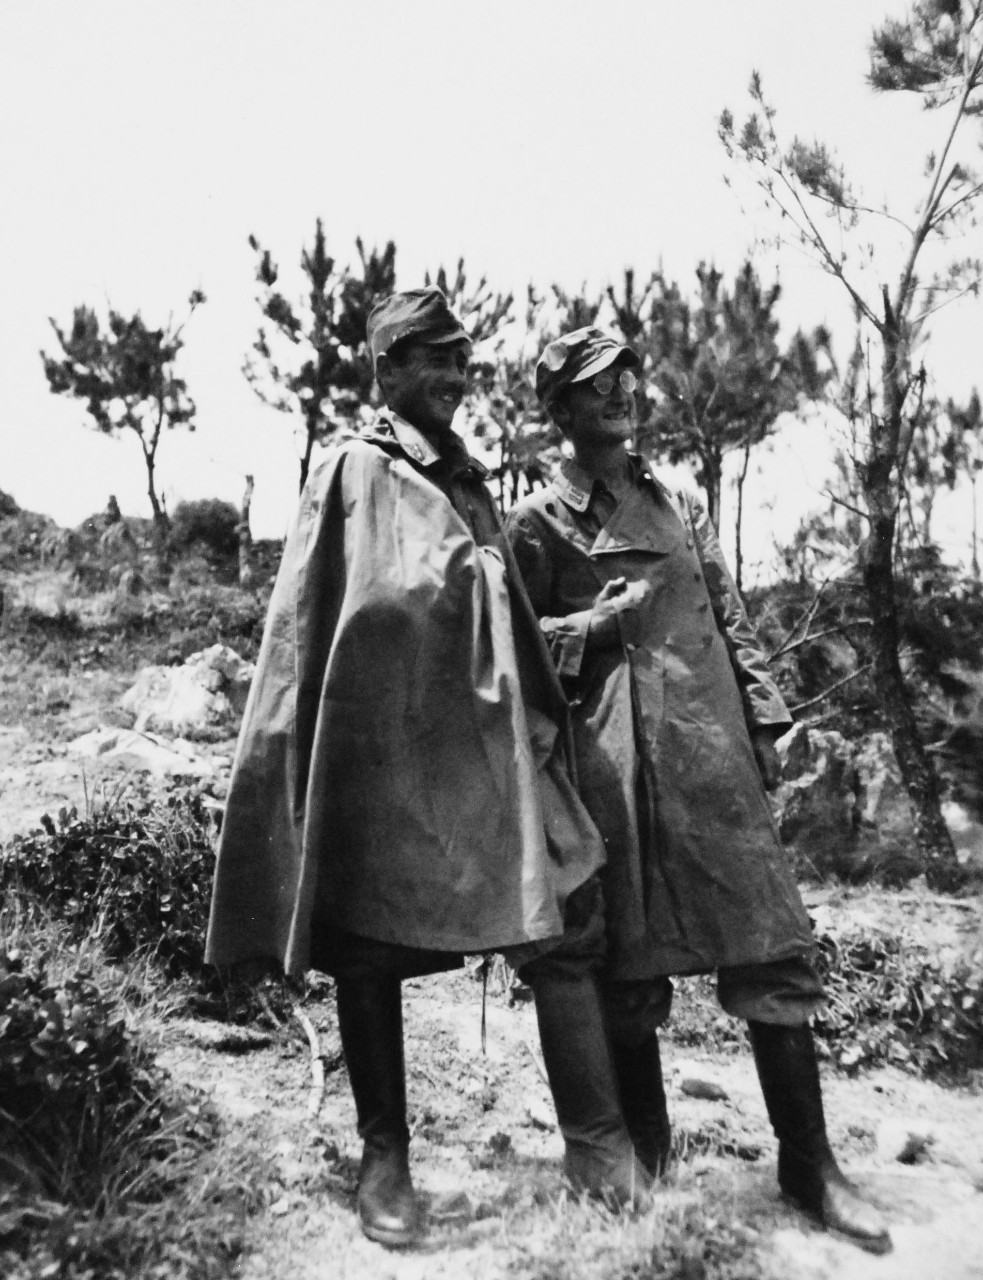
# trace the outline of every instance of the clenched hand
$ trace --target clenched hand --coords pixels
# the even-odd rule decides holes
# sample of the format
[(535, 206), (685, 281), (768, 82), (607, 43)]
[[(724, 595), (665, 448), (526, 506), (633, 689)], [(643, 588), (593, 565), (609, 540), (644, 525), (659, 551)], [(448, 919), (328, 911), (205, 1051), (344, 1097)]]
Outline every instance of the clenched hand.
[(623, 576), (608, 581), (594, 600), (588, 634), (588, 644), (593, 651), (615, 646), (621, 643), (621, 631), (618, 620), (620, 614), (640, 610), (651, 594), (651, 585), (646, 581), (628, 582)]

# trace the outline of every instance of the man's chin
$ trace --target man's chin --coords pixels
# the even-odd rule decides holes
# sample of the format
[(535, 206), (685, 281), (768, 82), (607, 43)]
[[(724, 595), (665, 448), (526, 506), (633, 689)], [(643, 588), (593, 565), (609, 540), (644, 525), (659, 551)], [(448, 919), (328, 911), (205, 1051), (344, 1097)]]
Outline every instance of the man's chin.
[(449, 413), (444, 412), (428, 414), (426, 422), (421, 428), (426, 434), (434, 434), (439, 435), (446, 434), (452, 431), (456, 410)]

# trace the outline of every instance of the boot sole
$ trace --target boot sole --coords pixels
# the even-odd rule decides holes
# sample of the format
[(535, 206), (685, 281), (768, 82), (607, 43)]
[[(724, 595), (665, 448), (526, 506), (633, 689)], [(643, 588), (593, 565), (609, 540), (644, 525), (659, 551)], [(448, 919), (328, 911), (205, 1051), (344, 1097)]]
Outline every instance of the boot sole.
[(791, 1192), (781, 1190), (782, 1198), (789, 1204), (801, 1212), (832, 1237), (851, 1244), (871, 1254), (880, 1256), (893, 1252), (894, 1244), (887, 1230), (879, 1237), (858, 1235), (842, 1229), (825, 1221), (821, 1212), (816, 1211)]
[(889, 1234), (885, 1233), (884, 1237), (873, 1237), (859, 1236), (842, 1230), (836, 1227), (823, 1224), (826, 1231), (830, 1236), (851, 1244), (873, 1255), (881, 1256), (893, 1252), (893, 1242)]
[(391, 1248), (406, 1248), (419, 1242), (422, 1233), (418, 1230), (410, 1231), (401, 1231), (389, 1230), (368, 1225), (363, 1222), (361, 1228), (364, 1235), (371, 1240)]

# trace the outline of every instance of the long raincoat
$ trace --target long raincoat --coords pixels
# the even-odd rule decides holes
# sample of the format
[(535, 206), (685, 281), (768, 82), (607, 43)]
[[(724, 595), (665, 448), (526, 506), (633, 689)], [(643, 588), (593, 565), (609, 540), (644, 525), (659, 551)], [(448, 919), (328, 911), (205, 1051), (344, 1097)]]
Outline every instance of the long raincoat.
[[(507, 516), (506, 527), (535, 610), (571, 700), (581, 794), (606, 844), (609, 863), (604, 870), (611, 972), (615, 978), (634, 979), (780, 960), (813, 950), (810, 927), (773, 821), (748, 732), (757, 725), (785, 729), (792, 721), (768, 669), (704, 508), (694, 495), (671, 491), (657, 480), (643, 460), (632, 454), (634, 484), (601, 528), (592, 500), (592, 481), (575, 463), (567, 463), (552, 485), (521, 501)], [(592, 602), (605, 583), (617, 578), (648, 581), (652, 591), (643, 610), (619, 614), (622, 644), (585, 657)]]
[(460, 961), (457, 954), (520, 946), (561, 934), (563, 901), (603, 860), (603, 848), (570, 780), (571, 737), (563, 692), (477, 465), (459, 448), (456, 462), (463, 517), (427, 472), (442, 460), (423, 435), (398, 418), (381, 416), (373, 434), (341, 444), (308, 480), (284, 550), (236, 751), (219, 848), (206, 958), (219, 965), (270, 956), (295, 973), (313, 965), (331, 969), (332, 942), (339, 930), (423, 950), (448, 952), (447, 967)]

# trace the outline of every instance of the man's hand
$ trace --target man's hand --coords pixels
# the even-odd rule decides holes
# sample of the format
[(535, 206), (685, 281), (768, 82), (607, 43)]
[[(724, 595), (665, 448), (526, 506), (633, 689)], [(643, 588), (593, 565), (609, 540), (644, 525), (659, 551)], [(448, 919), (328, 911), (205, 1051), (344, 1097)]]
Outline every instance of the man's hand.
[(650, 583), (644, 581), (628, 582), (623, 576), (606, 583), (594, 600), (589, 630), (589, 644), (592, 651), (615, 646), (621, 642), (621, 629), (619, 625), (619, 615), (641, 609), (651, 593)]
[(765, 727), (753, 729), (751, 736), (751, 741), (756, 761), (766, 790), (775, 790), (781, 781), (781, 763), (776, 749), (773, 731)]

